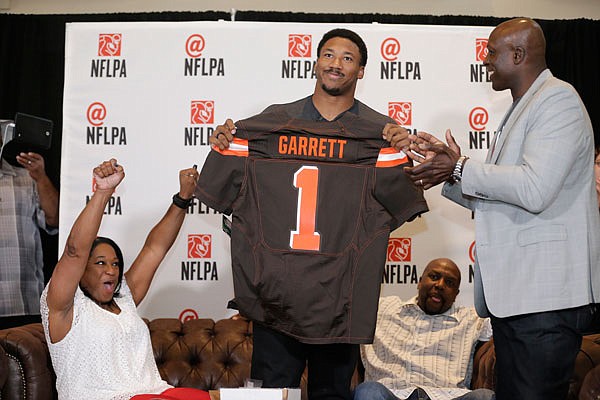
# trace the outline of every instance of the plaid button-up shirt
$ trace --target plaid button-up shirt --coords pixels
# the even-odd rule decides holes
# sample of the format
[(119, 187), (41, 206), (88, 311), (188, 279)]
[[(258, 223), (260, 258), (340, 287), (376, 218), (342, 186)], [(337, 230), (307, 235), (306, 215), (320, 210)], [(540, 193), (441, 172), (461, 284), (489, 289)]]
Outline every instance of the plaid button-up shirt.
[(365, 381), (379, 381), (401, 399), (407, 398), (418, 386), (426, 391), (432, 400), (443, 400), (452, 399), (468, 392), (472, 373), (473, 355), (477, 340), (486, 341), (491, 338), (491, 326), (489, 320), (478, 317), (474, 309), (454, 305), (443, 314), (428, 315), (417, 305), (415, 297), (405, 303), (397, 296), (388, 296), (380, 299), (375, 336), (373, 345), (361, 345), (361, 355), (365, 370)]
[(0, 168), (0, 317), (22, 315), (40, 315), (39, 300), (44, 284), (42, 244), (39, 229), (43, 229), (50, 233), (55, 233), (56, 229), (50, 230), (46, 228), (45, 215), (40, 207), (36, 185), (26, 169), (11, 166), (6, 161), (2, 161)]

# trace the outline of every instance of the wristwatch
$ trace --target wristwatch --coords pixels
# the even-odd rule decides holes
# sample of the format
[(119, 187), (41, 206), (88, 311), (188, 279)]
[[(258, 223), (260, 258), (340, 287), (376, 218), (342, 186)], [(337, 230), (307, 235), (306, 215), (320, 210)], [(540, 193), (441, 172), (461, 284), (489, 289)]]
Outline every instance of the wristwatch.
[(464, 166), (469, 157), (465, 156), (460, 156), (454, 167), (453, 171), (451, 175), (451, 180), (454, 182), (460, 182), (462, 178), (462, 174)]

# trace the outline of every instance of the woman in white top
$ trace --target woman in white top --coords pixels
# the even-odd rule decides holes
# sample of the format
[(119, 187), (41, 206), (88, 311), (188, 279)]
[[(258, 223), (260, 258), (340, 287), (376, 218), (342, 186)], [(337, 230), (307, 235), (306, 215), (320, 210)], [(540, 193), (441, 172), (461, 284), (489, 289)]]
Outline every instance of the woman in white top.
[(41, 308), (43, 325), (57, 379), (57, 391), (60, 400), (194, 399), (202, 400), (209, 399), (208, 392), (186, 388), (174, 388), (161, 379), (153, 355), (148, 328), (137, 312), (136, 307), (145, 297), (157, 268), (173, 244), (182, 224), (199, 175), (195, 168), (183, 170), (179, 174), (180, 189), (163, 218), (150, 232), (139, 254), (129, 269), (124, 273), (123, 258), (119, 247), (110, 239), (97, 237), (104, 210), (112, 194), (124, 177), (124, 168), (112, 159), (104, 162), (93, 170), (97, 188), (92, 197), (76, 220), (67, 239), (65, 249), (41, 298)]

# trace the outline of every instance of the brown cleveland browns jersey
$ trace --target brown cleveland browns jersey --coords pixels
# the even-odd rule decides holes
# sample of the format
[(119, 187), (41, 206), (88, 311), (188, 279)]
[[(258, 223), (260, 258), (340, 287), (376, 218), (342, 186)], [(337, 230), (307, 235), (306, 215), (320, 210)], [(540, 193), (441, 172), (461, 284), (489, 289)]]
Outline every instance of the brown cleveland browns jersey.
[(235, 123), (237, 130), (234, 142), (227, 150), (212, 149), (203, 167), (196, 192), (197, 198), (209, 206), (233, 216), (231, 250), (235, 297), (234, 302), (242, 315), (307, 343), (371, 343), (374, 333), (378, 300), (389, 234), (394, 228), (428, 210), (422, 190), (414, 185), (401, 169), (411, 163), (405, 154), (392, 149), (381, 137), (383, 125), (347, 112), (335, 122), (296, 120), (284, 112), (267, 112)]

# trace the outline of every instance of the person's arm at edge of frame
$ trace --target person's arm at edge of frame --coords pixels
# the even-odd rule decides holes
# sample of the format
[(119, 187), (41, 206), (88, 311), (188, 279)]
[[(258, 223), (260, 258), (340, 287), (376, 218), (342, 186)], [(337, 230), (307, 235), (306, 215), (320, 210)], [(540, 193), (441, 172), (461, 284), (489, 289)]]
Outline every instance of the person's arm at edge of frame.
[(40, 207), (44, 211), (45, 217), (46, 225), (50, 227), (57, 227), (59, 222), (59, 193), (45, 172), (45, 163), (43, 157), (36, 153), (30, 152), (28, 153), (20, 153), (16, 158), (20, 165), (27, 169), (31, 177), (36, 183)]
[[(186, 215), (187, 205), (183, 209), (172, 202), (162, 218), (152, 229), (148, 235), (144, 244), (140, 252), (129, 269), (124, 274), (127, 280), (127, 284), (131, 291), (136, 306), (143, 300), (147, 293), (156, 271), (177, 237)], [(179, 198), (188, 203), (192, 198), (199, 175), (195, 167), (180, 171), (179, 175), (180, 189), (178, 193)]]
[(55, 343), (63, 339), (69, 331), (72, 323), (74, 298), (76, 290), (85, 271), (91, 247), (97, 235), (102, 219), (105, 207), (114, 191), (124, 177), (124, 171), (122, 166), (118, 165), (116, 159), (111, 159), (94, 168), (94, 174), (96, 181), (96, 190), (89, 201), (79, 215), (74, 223), (66, 242), (64, 251), (53, 272), (48, 289), (47, 301), (49, 312), (48, 320), (50, 339)]

